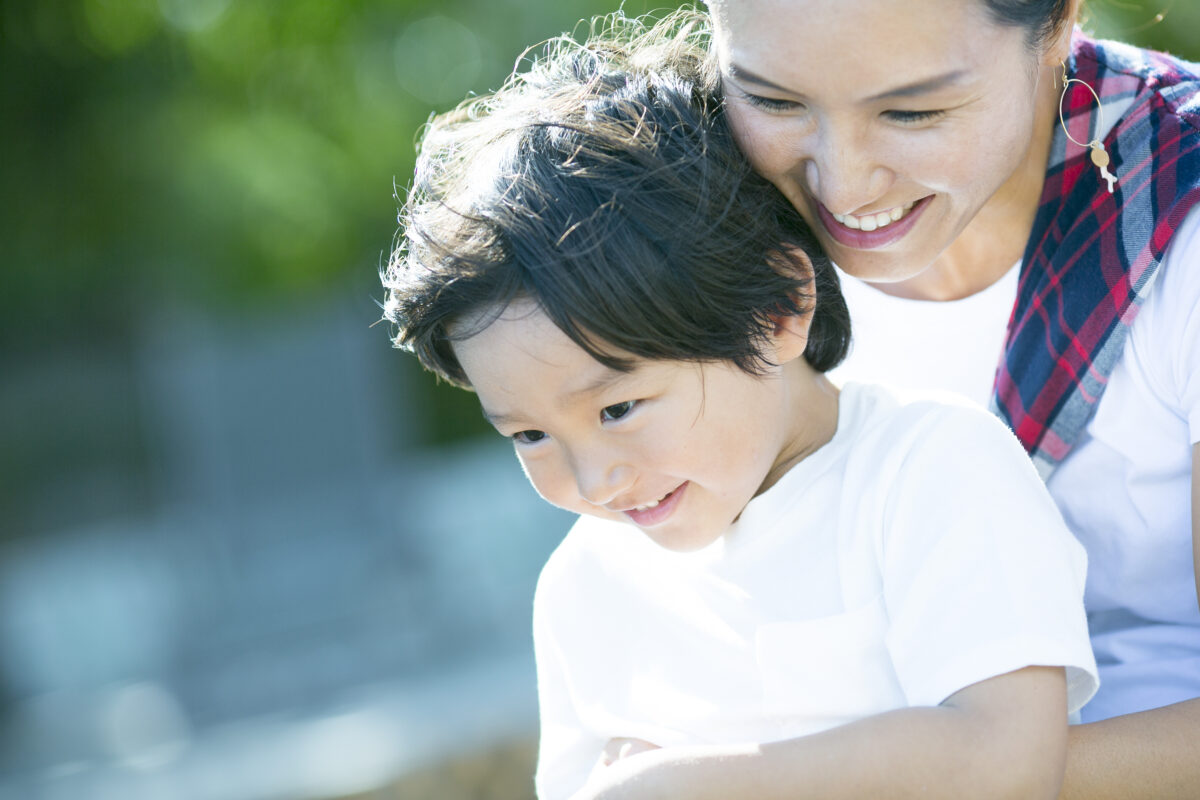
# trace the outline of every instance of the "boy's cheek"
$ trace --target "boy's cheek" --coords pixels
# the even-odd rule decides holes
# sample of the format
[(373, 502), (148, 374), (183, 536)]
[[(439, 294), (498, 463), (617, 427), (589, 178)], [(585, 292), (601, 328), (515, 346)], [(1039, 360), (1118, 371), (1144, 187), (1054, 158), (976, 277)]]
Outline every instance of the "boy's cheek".
[(577, 513), (588, 513), (581, 506), (572, 480), (563, 476), (560, 469), (556, 469), (552, 458), (535, 458), (518, 455), (523, 471), (535, 490), (542, 499), (554, 506)]

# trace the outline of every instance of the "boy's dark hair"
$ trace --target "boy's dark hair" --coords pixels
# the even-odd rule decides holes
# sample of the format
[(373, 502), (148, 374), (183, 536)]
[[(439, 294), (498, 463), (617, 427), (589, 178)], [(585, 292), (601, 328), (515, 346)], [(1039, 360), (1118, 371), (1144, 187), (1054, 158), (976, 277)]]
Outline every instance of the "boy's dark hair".
[[(382, 279), (387, 290), (384, 316), (398, 327), (395, 345), (414, 352), (425, 367), (458, 386), (470, 387), (451, 345), (482, 330), (516, 298), (532, 299), (565, 334), (601, 363), (618, 370), (632, 369), (632, 358), (732, 362), (753, 375), (768, 365), (763, 346), (780, 316), (813, 312), (805, 358), (821, 372), (843, 360), (849, 343), (849, 317), (833, 268), (799, 215), (773, 186), (754, 173), (732, 139), (721, 105), (719, 81), (693, 29), (664, 32), (614, 14), (582, 46), (567, 37), (551, 42), (530, 67), (495, 93), (432, 120), (423, 138), (414, 184), (401, 215), (402, 230)], [(811, 274), (797, 253), (812, 261)]]

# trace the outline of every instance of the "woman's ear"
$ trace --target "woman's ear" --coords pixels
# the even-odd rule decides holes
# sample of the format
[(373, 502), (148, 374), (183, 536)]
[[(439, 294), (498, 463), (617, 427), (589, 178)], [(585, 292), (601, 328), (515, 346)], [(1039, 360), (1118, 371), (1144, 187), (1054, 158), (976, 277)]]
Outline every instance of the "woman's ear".
[(1061, 22), (1058, 27), (1044, 45), (1041, 61), (1043, 66), (1057, 68), (1071, 56), (1073, 34), (1081, 4), (1080, 0), (1068, 0), (1067, 9)]

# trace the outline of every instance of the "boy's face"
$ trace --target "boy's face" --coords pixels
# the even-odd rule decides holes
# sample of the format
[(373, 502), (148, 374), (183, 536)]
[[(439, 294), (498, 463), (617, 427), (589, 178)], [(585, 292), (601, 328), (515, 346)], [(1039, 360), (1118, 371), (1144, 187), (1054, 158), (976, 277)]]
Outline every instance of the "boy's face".
[[(791, 465), (829, 439), (795, 418), (796, 396), (786, 366), (774, 368), (765, 376), (750, 376), (731, 363), (694, 364), (685, 362), (642, 360), (633, 372), (621, 373), (601, 365), (564, 334), (530, 301), (517, 301), (484, 331), (453, 346), (487, 416), (500, 433), (511, 438), (524, 469), (539, 494), (552, 504), (574, 512), (636, 525), (662, 547), (677, 551), (695, 550), (713, 543), (734, 522), (750, 499), (777, 479)], [(820, 378), (803, 364), (804, 375)]]

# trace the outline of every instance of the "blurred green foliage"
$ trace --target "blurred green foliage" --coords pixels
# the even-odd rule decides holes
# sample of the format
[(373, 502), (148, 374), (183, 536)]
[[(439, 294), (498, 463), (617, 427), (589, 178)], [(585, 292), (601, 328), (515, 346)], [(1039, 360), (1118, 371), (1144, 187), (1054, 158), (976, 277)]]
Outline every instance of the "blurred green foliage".
[[(7, 258), (0, 308), (0, 343), (9, 354), (87, 340), (124, 339), (144, 307), (178, 297), (197, 303), (247, 304), (281, 293), (305, 293), (371, 270), (382, 257), (394, 228), (393, 180), (403, 188), (411, 169), (415, 133), (432, 109), (445, 109), (469, 92), (497, 86), (524, 45), (570, 28), (582, 17), (611, 10), (616, 3), (599, 0), (40, 0), (9, 0), (0, 15), (4, 166), (0, 178), (5, 207), (0, 232)], [(1104, 32), (1197, 57), (1200, 10), (1195, 0), (1092, 0), (1091, 22)], [(642, 13), (660, 4), (625, 2), (628, 13)]]
[[(618, 0), (8, 0), (0, 6), (0, 245), (5, 253), (0, 306), (0, 505), (12, 516), (26, 497), (61, 484), (95, 499), (58, 504), (83, 517), (152, 505), (155, 446), (140, 407), (136, 345), (148, 317), (190, 307), (236, 315), (316, 294), (361, 295), (364, 330), (386, 348), (385, 330), (365, 330), (376, 315), (371, 300), (382, 295), (374, 271), (385, 258), (395, 229), (396, 198), (410, 180), (417, 132), (432, 111), (448, 109), (467, 94), (497, 87), (525, 46), (570, 29), (582, 18), (615, 10)], [(1200, 59), (1200, 0), (1089, 0), (1087, 25), (1106, 35)], [(414, 360), (398, 357), (385, 381), (407, 382), (401, 413), (421, 420), (416, 444), (440, 443), (485, 431), (474, 397), (419, 375)], [(642, 14), (665, 3), (625, 0), (626, 14)], [(52, 376), (34, 380), (44, 364), (55, 366)]]
[(347, 0), (10, 0), (0, 13), (4, 167), (0, 175), (5, 205), (0, 236), (6, 249), (5, 291), (0, 294), (0, 342), (9, 354), (79, 341), (128, 337), (142, 307), (175, 298), (201, 304), (252, 304), (273, 295), (314, 291), (376, 266), (395, 228), (392, 178), (402, 188), (412, 167), (414, 135), (431, 110), (448, 108), (468, 92), (498, 85), (523, 45), (570, 28), (580, 17), (611, 9), (596, 0), (491, 1)]

